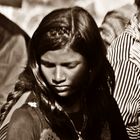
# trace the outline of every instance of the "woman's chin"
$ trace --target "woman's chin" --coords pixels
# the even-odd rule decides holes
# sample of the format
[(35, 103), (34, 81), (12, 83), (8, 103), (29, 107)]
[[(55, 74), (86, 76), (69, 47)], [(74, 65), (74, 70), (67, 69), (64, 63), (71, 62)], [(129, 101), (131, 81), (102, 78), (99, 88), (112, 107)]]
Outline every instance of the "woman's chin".
[(69, 92), (65, 91), (61, 91), (63, 92), (59, 92), (56, 94), (60, 97), (68, 97), (69, 96)]

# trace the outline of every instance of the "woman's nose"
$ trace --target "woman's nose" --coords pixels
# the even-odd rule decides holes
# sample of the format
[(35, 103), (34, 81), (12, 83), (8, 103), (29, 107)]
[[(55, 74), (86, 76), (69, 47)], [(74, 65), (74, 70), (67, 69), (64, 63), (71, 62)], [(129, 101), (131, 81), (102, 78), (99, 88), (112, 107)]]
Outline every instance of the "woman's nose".
[(53, 83), (58, 84), (63, 82), (67, 79), (66, 78), (65, 74), (62, 67), (61, 69), (61, 66), (56, 66), (56, 67), (54, 71), (54, 75), (52, 81)]

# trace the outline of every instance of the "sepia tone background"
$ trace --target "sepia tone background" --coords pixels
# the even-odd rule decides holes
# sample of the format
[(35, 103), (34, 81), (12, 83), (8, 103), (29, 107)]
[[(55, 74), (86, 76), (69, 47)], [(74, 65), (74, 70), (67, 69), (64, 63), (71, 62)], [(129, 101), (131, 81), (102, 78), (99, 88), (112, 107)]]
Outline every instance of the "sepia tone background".
[(98, 25), (100, 25), (106, 12), (113, 9), (121, 6), (127, 3), (133, 3), (133, 0), (120, 0), (114, 1), (116, 0), (0, 0), (0, 12), (7, 16), (8, 17), (15, 22), (22, 28), (31, 36), (32, 36), (32, 34), (36, 28), (38, 24), (45, 15), (49, 12), (56, 8), (65, 7), (76, 5), (81, 6), (87, 9), (92, 15), (95, 19)]

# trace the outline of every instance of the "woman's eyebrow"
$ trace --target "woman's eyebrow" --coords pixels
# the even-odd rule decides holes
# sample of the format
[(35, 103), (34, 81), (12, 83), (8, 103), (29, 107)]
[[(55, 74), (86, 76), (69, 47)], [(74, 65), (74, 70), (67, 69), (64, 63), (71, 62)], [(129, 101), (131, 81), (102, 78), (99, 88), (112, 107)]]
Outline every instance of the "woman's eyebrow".
[[(65, 66), (72, 65), (76, 65), (80, 64), (80, 61), (70, 61), (66, 62), (63, 62), (58, 65)], [(55, 64), (55, 63), (48, 61), (43, 60), (42, 62), (41, 60), (41, 64), (42, 64), (46, 66), (54, 66)]]

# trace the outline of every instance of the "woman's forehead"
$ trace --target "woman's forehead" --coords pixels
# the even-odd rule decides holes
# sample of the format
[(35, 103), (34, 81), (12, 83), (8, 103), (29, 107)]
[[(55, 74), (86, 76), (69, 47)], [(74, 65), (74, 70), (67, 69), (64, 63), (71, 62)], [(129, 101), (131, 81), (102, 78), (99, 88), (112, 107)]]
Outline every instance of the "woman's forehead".
[(43, 55), (42, 55), (41, 59), (45, 61), (46, 60), (47, 61), (51, 61), (49, 62), (56, 61), (54, 62), (59, 61), (57, 62), (61, 61), (59, 62), (72, 61), (78, 61), (84, 58), (83, 57), (80, 53), (79, 53), (69, 48), (62, 48), (64, 49), (52, 50), (48, 51)]

